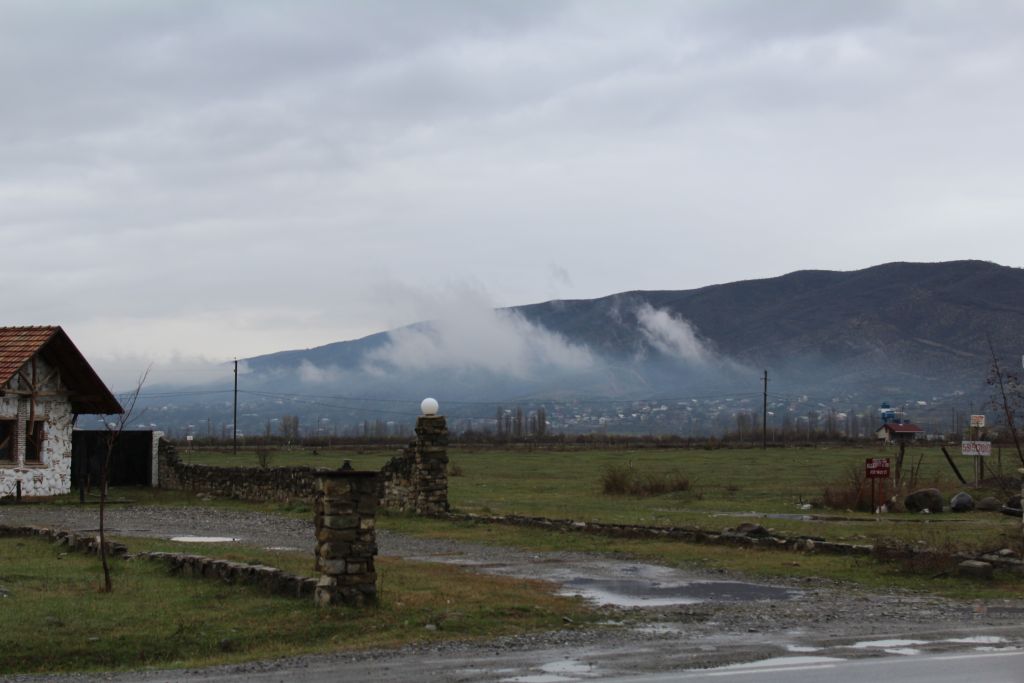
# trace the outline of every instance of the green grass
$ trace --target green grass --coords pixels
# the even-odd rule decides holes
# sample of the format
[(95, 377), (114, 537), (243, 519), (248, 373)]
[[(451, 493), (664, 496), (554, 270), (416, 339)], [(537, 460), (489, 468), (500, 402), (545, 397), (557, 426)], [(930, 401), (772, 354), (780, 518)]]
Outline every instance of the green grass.
[[(800, 510), (801, 504), (821, 498), (825, 485), (845, 479), (851, 467), (862, 468), (865, 457), (896, 457), (892, 449), (819, 447), (760, 450), (754, 449), (663, 449), (556, 451), (449, 450), (452, 465), (463, 473), (449, 478), (450, 501), (455, 511), (488, 514), (518, 514), (578, 520), (665, 526), (674, 525), (717, 531), (748, 521), (761, 523), (780, 534), (817, 536), (836, 541), (868, 544), (898, 542), (950, 551), (982, 551), (1008, 547), (1021, 549), (1021, 520), (995, 513), (890, 514), (880, 515), (828, 509)], [(904, 572), (900, 566), (867, 560), (742, 551), (735, 548), (640, 541), (607, 540), (583, 534), (550, 534), (505, 526), (461, 525), (387, 515), (378, 520), (381, 528), (415, 533), (464, 534), (473, 540), (504, 539), (527, 547), (588, 549), (629, 552), (648, 560), (713, 567), (757, 574), (820, 576), (880, 587), (898, 579), (898, 585), (968, 598), (989, 590), (971, 582), (944, 577), (929, 579), (939, 571)], [(690, 479), (689, 490), (650, 496), (608, 495), (602, 492), (601, 478), (608, 468), (627, 466), (645, 474), (673, 473)], [(939, 449), (912, 446), (907, 453), (905, 468), (918, 467), (918, 486), (937, 486), (947, 497), (962, 489), (977, 497), (992, 494), (1005, 498), (1005, 492), (964, 487), (955, 479)], [(253, 509), (309, 519), (311, 512), (306, 504), (259, 504), (228, 500), (200, 501), (186, 493), (137, 490), (124, 493), (138, 502), (157, 504), (202, 504)], [(368, 469), (384, 462), (389, 455), (377, 452), (351, 456), (358, 468)], [(1002, 577), (995, 585), (1007, 595), (1020, 595), (1020, 578)], [(771, 519), (759, 514), (813, 515), (819, 519)], [(1015, 458), (1007, 451), (1002, 462), (1007, 473), (1015, 472)], [(955, 457), (962, 472), (972, 472), (969, 459)], [(311, 455), (295, 454), (296, 464), (310, 464)], [(208, 456), (195, 454), (197, 462)]]
[[(462, 447), (450, 449), (451, 467), (463, 473), (449, 478), (449, 500), (456, 511), (486, 514), (517, 514), (589, 521), (665, 526), (688, 526), (717, 532), (747, 520), (762, 523), (780, 534), (816, 536), (836, 541), (870, 544), (879, 542), (922, 543), (931, 547), (975, 551), (1021, 546), (1020, 521), (995, 513), (915, 515), (906, 513), (881, 515), (819, 508), (804, 512), (799, 506), (821, 499), (826, 485), (845, 481), (851, 468), (862, 468), (866, 457), (896, 457), (894, 448), (825, 446), (804, 448), (742, 449), (531, 450), (508, 451)], [(653, 496), (608, 495), (602, 492), (602, 475), (611, 468), (625, 466), (647, 475), (672, 474), (689, 478), (690, 489)], [(993, 494), (1004, 500), (1006, 492), (962, 486), (956, 479), (938, 448), (913, 446), (906, 452), (905, 471), (918, 468), (917, 486), (937, 486), (948, 497), (962, 489), (977, 497)], [(398, 451), (390, 449), (351, 448), (312, 453), (312, 448), (276, 452), (273, 465), (336, 466), (346, 458), (358, 469), (377, 469)], [(181, 456), (191, 462), (221, 465), (258, 466), (255, 452), (198, 451)], [(311, 513), (306, 504), (251, 504), (215, 499), (211, 505), (251, 508), (306, 517)], [(196, 504), (196, 498), (181, 493), (136, 491), (127, 495), (137, 502), (159, 504)], [(758, 515), (780, 513), (832, 518), (827, 520), (766, 519)], [(1016, 457), (1009, 451), (1003, 454), (1002, 467), (1007, 474), (1015, 473)], [(973, 473), (970, 459), (954, 456), (963, 474)], [(994, 467), (1000, 460), (995, 455), (988, 460)]]
[[(869, 543), (887, 539), (975, 549), (989, 549), (1020, 542), (1020, 521), (995, 513), (917, 515), (904, 513), (883, 515), (824, 509), (802, 511), (799, 505), (821, 498), (826, 484), (845, 480), (851, 467), (863, 467), (865, 457), (895, 456), (872, 448), (823, 448), (688, 450), (684, 449), (563, 452), (548, 451), (516, 452), (453, 450), (450, 454), (452, 464), (461, 467), (464, 476), (449, 478), (449, 499), (458, 511), (488, 514), (517, 514), (589, 521), (666, 526), (690, 526), (715, 531), (746, 521), (757, 521), (783, 534), (820, 536), (832, 540)], [(644, 473), (682, 473), (692, 482), (689, 490), (654, 496), (607, 495), (602, 492), (601, 477), (609, 467), (627, 465)], [(939, 449), (911, 448), (907, 452), (905, 469), (920, 462), (918, 486), (936, 486), (948, 496), (963, 489), (978, 497), (998, 492), (959, 485)], [(833, 521), (768, 519), (741, 513), (806, 514), (844, 518)], [(1003, 463), (1008, 473), (1014, 471), (1008, 453)], [(961, 471), (969, 470), (967, 459), (957, 458)]]
[[(251, 587), (223, 585), (215, 581), (172, 577), (158, 562), (117, 560), (112, 564), (114, 593), (99, 593), (100, 570), (97, 558), (63, 552), (56, 546), (36, 539), (0, 538), (0, 586), (8, 595), (0, 599), (0, 674), (29, 673), (147, 667), (188, 667), (314, 652), (379, 648), (427, 640), (485, 638), (531, 630), (564, 628), (563, 615), (580, 624), (590, 623), (596, 616), (580, 600), (554, 596), (549, 585), (538, 582), (472, 574), (451, 566), (379, 558), (381, 606), (362, 610), (343, 608), (318, 609), (309, 601), (266, 595)], [(295, 554), (291, 561), (266, 551), (234, 547), (230, 552), (253, 561), (274, 561), (290, 570), (309, 565), (309, 555)], [(426, 630), (427, 623), (438, 625), (438, 630)]]

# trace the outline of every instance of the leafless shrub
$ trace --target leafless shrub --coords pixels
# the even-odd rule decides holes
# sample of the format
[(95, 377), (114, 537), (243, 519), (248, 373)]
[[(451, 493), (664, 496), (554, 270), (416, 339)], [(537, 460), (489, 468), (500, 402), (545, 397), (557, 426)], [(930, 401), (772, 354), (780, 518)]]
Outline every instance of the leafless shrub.
[(610, 495), (624, 495), (629, 492), (634, 475), (631, 468), (625, 465), (610, 465), (604, 472), (601, 479), (603, 493)]
[(265, 446), (257, 446), (255, 452), (259, 466), (264, 469), (269, 468), (273, 458), (273, 450)]
[(604, 472), (601, 479), (603, 493), (610, 495), (652, 496), (675, 492), (688, 491), (691, 487), (691, 481), (685, 474), (678, 470), (661, 473), (642, 473), (636, 470), (630, 465), (610, 465)]
[(821, 500), (823, 507), (845, 510), (854, 510), (871, 511), (871, 498), (870, 483), (867, 479), (863, 468), (855, 465), (850, 468), (844, 478), (825, 486)]

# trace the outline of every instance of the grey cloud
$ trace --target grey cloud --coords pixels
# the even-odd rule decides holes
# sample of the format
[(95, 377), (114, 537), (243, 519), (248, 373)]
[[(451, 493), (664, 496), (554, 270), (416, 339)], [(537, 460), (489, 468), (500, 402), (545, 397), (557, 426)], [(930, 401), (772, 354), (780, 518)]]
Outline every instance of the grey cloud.
[(655, 308), (646, 303), (635, 311), (640, 330), (647, 342), (662, 353), (682, 361), (701, 364), (706, 362), (712, 357), (705, 345), (698, 337), (693, 327), (687, 320), (673, 315), (668, 311)]
[(515, 312), (481, 306), (479, 299), (457, 302), (446, 317), (392, 331), (385, 346), (369, 353), (363, 367), (369, 373), (388, 373), (391, 369), (421, 371), (443, 369), (481, 371), (522, 379), (537, 377), (552, 370), (581, 372), (593, 369), (599, 361), (588, 348), (571, 343), (561, 336), (527, 320)]
[[(316, 2), (159, 3), (109, 2), (56, 6), (12, 1), (0, 7), (0, 77), (6, 89), (0, 113), (0, 240), (19, 245), (19, 256), (0, 272), (5, 322), (64, 322), (104, 349), (101, 319), (149, 334), (147, 348), (217, 355), (255, 353), (340, 339), (418, 320), (406, 293), (385, 301), (392, 283), (434, 291), (448, 281), (483, 282), (503, 306), (555, 296), (589, 297), (638, 288), (682, 288), (809, 267), (858, 267), (879, 261), (879, 244), (924, 260), (987, 256), (992, 243), (1019, 254), (1017, 187), (1024, 178), (1024, 95), (1016, 85), (1024, 58), (1017, 33), (1024, 11), (1019, 3), (815, 2), (652, 2), (642, 12), (629, 2)], [(490, 322), (522, 337), (514, 322)]]

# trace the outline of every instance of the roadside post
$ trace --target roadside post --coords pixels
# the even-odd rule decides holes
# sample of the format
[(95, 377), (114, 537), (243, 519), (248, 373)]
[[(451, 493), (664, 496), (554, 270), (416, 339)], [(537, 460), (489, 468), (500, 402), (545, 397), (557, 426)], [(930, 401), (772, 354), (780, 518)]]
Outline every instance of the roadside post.
[[(985, 427), (985, 415), (975, 415), (971, 414), (970, 419), (971, 441), (977, 441), (980, 434), (980, 430)], [(984, 475), (984, 466), (979, 457), (974, 460), (975, 468), (975, 485), (977, 486)]]
[(974, 457), (975, 469), (975, 488), (980, 485), (981, 458), (991, 456), (991, 441), (962, 441), (962, 455)]
[(871, 506), (872, 512), (877, 512), (876, 503), (876, 481), (879, 479), (888, 479), (891, 475), (890, 461), (889, 458), (867, 458), (865, 462), (865, 475), (871, 485)]

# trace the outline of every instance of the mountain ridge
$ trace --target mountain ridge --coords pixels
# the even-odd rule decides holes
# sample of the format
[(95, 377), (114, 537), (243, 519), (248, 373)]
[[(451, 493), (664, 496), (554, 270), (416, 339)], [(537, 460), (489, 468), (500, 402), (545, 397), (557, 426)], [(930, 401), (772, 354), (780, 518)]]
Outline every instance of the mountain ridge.
[[(985, 382), (990, 362), (989, 339), (1006, 367), (1016, 368), (1024, 348), (1024, 270), (981, 260), (932, 263), (893, 262), (854, 271), (803, 270), (779, 276), (716, 284), (688, 290), (631, 290), (593, 299), (557, 300), (504, 308), (453, 307), (453, 318), (424, 321), (350, 340), (248, 358), (240, 383), (238, 420), (243, 434), (266, 433), (282, 415), (302, 415), (304, 425), (328, 425), (335, 434), (367, 434), (371, 420), (375, 431), (410, 426), (423, 396), (435, 396), (460, 429), (494, 429), (496, 413), (515, 405), (531, 411), (545, 405), (552, 429), (580, 433), (606, 429), (635, 433), (715, 434), (762, 410), (763, 372), (769, 371), (768, 421), (776, 426), (816, 424), (821, 415), (853, 414), (859, 435), (868, 436), (880, 402), (909, 407), (915, 420), (926, 420), (931, 432), (953, 429), (966, 413), (984, 412), (992, 393)], [(146, 399), (166, 428), (192, 429), (199, 423), (225, 431), (232, 418), (230, 388), (222, 383), (172, 390)]]
[[(278, 374), (304, 367), (331, 368), (350, 375), (364, 373), (370, 358), (381, 386), (393, 391), (405, 384), (416, 388), (441, 382), (450, 393), (497, 398), (502, 391), (555, 391), (572, 395), (575, 384), (586, 395), (606, 391), (622, 395), (676, 386), (733, 387), (740, 374), (749, 382), (751, 371), (768, 368), (786, 390), (869, 391), (872, 386), (913, 394), (974, 390), (983, 383), (989, 358), (986, 336), (990, 336), (1000, 356), (1018, 353), (1019, 331), (1024, 329), (1024, 270), (986, 261), (968, 260), (935, 263), (891, 262), (853, 271), (801, 270), (779, 276), (715, 284), (687, 290), (631, 290), (593, 299), (561, 299), (494, 310), (498, 326), (521, 317), (524, 338), (551, 335), (573, 348), (603, 360), (600, 369), (555, 373), (557, 383), (520, 374), (509, 381), (500, 363), (461, 362), (457, 348), (447, 349), (441, 321), (425, 321), (347, 341), (248, 358), (251, 371)], [(388, 354), (403, 337), (413, 337), (438, 366), (418, 365), (412, 360)], [(693, 334), (692, 358), (684, 344), (688, 329)]]

